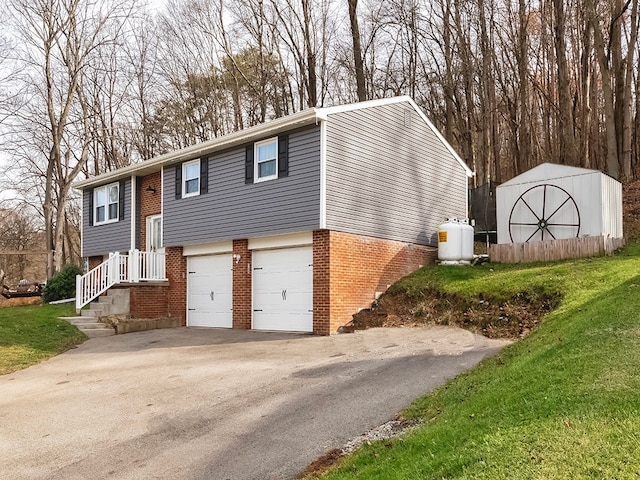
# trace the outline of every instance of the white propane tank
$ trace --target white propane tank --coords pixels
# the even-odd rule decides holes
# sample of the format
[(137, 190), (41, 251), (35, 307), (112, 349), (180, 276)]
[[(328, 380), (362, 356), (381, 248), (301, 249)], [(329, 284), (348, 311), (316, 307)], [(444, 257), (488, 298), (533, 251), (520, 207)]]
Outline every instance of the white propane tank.
[(474, 258), (474, 228), (469, 223), (469, 219), (461, 219), (461, 234), (462, 238), (461, 247), (461, 260), (465, 262), (472, 262)]
[(440, 225), (438, 231), (438, 258), (441, 264), (448, 265), (454, 265), (469, 264), (473, 259), (473, 244), (474, 232), (473, 227), (469, 224), (467, 219), (459, 220), (456, 218), (448, 218), (447, 221)]
[(439, 226), (438, 233), (438, 259), (442, 262), (456, 262), (460, 260), (462, 235), (460, 224), (456, 218), (448, 218), (444, 223)]

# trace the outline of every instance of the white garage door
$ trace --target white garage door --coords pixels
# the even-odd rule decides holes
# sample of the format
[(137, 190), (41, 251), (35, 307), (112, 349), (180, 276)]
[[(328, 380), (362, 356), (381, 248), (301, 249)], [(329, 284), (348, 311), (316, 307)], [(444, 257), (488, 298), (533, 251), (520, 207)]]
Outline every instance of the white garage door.
[(272, 250), (253, 251), (253, 328), (259, 330), (274, 330), (308, 332), (313, 332), (313, 262), (312, 246)]
[(187, 326), (219, 327), (232, 328), (232, 254), (220, 254), (215, 255), (188, 257), (187, 262), (188, 277), (187, 282)]

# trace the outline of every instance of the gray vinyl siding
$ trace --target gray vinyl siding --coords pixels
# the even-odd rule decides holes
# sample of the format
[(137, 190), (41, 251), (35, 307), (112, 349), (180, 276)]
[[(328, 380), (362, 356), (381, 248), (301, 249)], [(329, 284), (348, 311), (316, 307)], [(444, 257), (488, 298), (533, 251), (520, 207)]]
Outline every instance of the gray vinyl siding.
[(125, 180), (125, 199), (124, 197), (125, 210), (124, 219), (116, 222), (95, 226), (89, 226), (89, 199), (93, 192), (93, 189), (88, 189), (83, 191), (83, 211), (82, 220), (83, 224), (82, 241), (82, 251), (84, 256), (102, 256), (112, 252), (126, 252), (130, 249), (131, 243), (131, 179)]
[[(467, 177), (464, 169), (413, 108), (407, 102), (329, 115), (327, 126), (327, 189), (326, 214), (328, 229), (388, 239), (427, 245), (437, 245), (437, 228), (447, 216), (465, 217), (467, 213)], [(405, 115), (410, 115), (410, 121), (407, 127)]]
[(208, 193), (175, 200), (175, 165), (164, 168), (164, 205), (163, 222), (165, 246), (179, 246), (310, 230), (319, 228), (320, 208), (320, 129), (316, 126), (289, 133), (289, 173), (287, 177), (253, 184), (245, 184), (245, 146), (210, 157), (208, 172)]

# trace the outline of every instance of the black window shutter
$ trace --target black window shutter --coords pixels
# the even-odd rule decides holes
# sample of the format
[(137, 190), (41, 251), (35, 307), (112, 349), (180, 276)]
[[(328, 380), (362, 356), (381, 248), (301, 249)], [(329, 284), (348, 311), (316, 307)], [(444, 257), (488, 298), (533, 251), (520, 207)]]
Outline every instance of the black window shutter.
[(254, 145), (253, 144), (246, 146), (245, 165), (245, 184), (252, 184), (254, 180), (253, 178), (254, 174)]
[(280, 135), (278, 138), (278, 177), (284, 177), (288, 176), (289, 171), (288, 152), (288, 135)]
[(119, 220), (121, 221), (125, 219), (125, 182), (126, 181), (122, 180), (119, 183)]
[(89, 197), (89, 202), (88, 210), (89, 210), (88, 214), (89, 226), (93, 226), (94, 222), (94, 189), (90, 189), (88, 193)]
[(175, 198), (179, 200), (182, 196), (182, 166), (181, 164), (175, 167)]
[(204, 194), (208, 193), (208, 159), (204, 157), (200, 159), (200, 194)]

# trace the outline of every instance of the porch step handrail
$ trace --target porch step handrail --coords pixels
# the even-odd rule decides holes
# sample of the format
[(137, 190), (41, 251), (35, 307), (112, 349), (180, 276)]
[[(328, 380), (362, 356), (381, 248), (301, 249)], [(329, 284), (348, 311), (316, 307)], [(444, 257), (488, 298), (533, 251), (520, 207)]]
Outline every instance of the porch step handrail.
[(85, 274), (76, 276), (76, 312), (79, 314), (82, 307), (86, 305), (118, 282), (120, 276), (121, 256), (119, 252), (110, 253), (108, 259)]
[(165, 257), (164, 252), (145, 252), (135, 249), (124, 255), (118, 252), (110, 253), (108, 259), (85, 274), (76, 276), (76, 310), (78, 314), (83, 307), (115, 285), (124, 282), (136, 282), (141, 281), (166, 280)]

